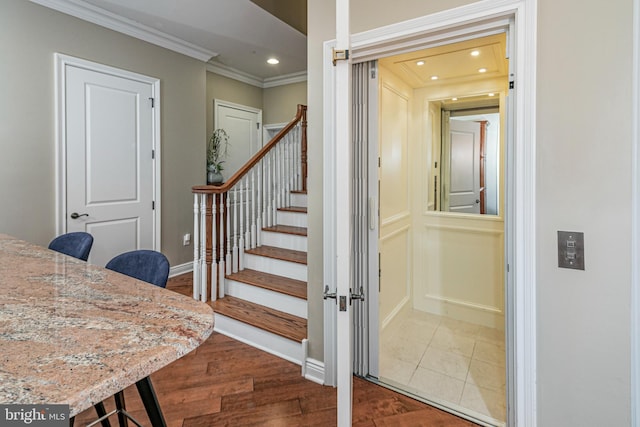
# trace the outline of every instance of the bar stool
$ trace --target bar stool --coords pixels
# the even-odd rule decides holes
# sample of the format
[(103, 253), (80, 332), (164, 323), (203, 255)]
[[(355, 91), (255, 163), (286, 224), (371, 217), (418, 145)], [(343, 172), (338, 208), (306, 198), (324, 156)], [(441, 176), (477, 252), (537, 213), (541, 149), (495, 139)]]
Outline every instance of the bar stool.
[(71, 232), (59, 236), (53, 239), (50, 243), (48, 247), (50, 249), (73, 257), (85, 261), (87, 261), (94, 240), (91, 234), (84, 232)]

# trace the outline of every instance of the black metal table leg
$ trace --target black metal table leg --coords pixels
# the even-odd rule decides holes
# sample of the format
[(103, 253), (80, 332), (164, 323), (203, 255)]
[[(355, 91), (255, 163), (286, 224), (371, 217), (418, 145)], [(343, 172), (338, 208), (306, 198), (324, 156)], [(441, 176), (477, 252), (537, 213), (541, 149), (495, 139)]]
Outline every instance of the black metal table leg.
[(150, 421), (153, 427), (166, 427), (166, 423), (160, 408), (156, 395), (149, 377), (145, 377), (145, 378), (137, 382), (136, 385), (140, 396), (145, 408)]

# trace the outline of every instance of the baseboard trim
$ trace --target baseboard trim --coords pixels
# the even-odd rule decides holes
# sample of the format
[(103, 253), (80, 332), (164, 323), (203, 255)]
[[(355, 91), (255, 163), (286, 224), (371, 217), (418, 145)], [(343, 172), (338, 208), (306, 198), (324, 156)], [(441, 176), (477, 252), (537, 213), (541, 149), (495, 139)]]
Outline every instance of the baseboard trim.
[(193, 271), (193, 262), (189, 262), (183, 264), (177, 265), (170, 268), (169, 277), (174, 277), (183, 274), (188, 273)]
[(305, 373), (304, 377), (308, 380), (316, 383), (324, 386), (325, 372), (324, 367), (324, 363), (320, 361), (311, 358), (307, 358), (305, 362)]

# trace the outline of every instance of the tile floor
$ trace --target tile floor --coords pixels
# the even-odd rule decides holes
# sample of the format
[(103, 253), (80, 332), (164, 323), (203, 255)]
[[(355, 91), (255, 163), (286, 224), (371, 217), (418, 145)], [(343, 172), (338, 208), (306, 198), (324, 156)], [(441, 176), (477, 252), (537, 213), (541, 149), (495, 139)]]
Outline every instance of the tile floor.
[(491, 425), (504, 426), (506, 415), (505, 390), (505, 351), (503, 331), (434, 315), (416, 310), (404, 310), (383, 330), (380, 340), (380, 380), (432, 401), (472, 416)]

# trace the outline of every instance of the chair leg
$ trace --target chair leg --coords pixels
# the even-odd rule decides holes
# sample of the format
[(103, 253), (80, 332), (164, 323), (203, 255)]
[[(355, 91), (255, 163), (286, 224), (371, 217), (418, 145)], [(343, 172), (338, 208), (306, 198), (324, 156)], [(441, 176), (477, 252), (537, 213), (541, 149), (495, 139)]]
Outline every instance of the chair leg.
[[(94, 407), (99, 418), (106, 416), (107, 413), (104, 406), (103, 402), (99, 402), (94, 405)], [(101, 421), (101, 423), (102, 427), (111, 427), (110, 423), (107, 417), (105, 419)]]
[(137, 382), (136, 385), (140, 396), (145, 408), (150, 421), (153, 427), (167, 427), (154, 390), (149, 376), (145, 378)]
[(118, 411), (118, 419), (120, 427), (128, 427), (128, 421), (127, 416), (122, 411), (126, 411), (126, 407), (125, 402), (124, 395), (123, 391), (118, 391), (114, 396), (116, 407)]

